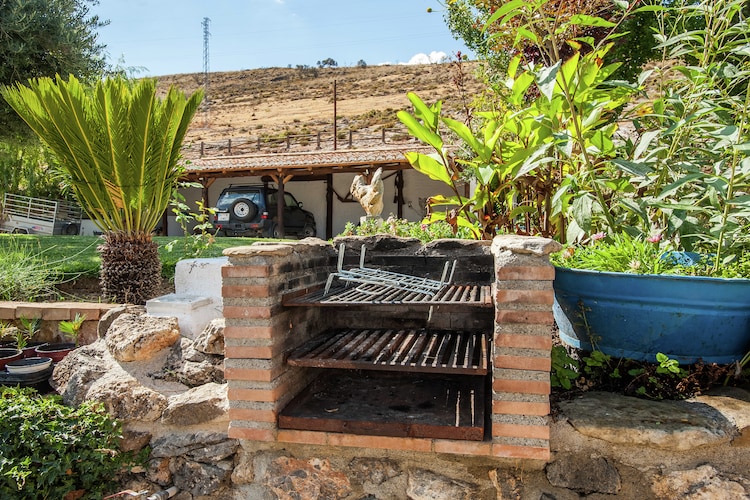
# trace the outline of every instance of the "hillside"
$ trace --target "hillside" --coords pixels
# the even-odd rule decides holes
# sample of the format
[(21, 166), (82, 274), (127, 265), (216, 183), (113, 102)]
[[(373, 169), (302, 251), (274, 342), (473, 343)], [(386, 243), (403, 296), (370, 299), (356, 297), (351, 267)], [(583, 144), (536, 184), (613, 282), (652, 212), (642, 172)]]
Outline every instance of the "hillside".
[[(474, 77), (475, 63), (449, 63), (422, 65), (395, 65), (364, 67), (322, 68), (270, 68), (228, 72), (210, 73), (208, 93), (208, 108), (198, 112), (189, 131), (186, 142), (196, 144), (202, 142), (224, 142), (228, 139), (270, 137), (333, 131), (334, 95), (334, 80), (336, 84), (337, 130), (367, 131), (376, 134), (384, 127), (400, 126), (395, 114), (398, 110), (411, 108), (406, 93), (414, 92), (428, 103), (443, 99), (445, 114), (464, 119), (462, 94), (469, 98), (481, 91), (483, 85)], [(203, 85), (204, 75), (200, 73), (163, 76), (158, 79), (162, 90), (173, 84), (186, 92), (191, 92)], [(463, 71), (464, 92), (460, 92), (455, 82)]]

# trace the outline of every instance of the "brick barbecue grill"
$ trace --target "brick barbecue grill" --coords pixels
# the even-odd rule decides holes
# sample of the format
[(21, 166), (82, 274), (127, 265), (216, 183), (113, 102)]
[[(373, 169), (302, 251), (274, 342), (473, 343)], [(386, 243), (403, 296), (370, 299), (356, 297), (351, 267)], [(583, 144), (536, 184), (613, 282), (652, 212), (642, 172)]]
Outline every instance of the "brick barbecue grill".
[[(549, 456), (549, 380), (554, 270), (546, 256), (556, 245), (547, 239), (510, 237), (489, 242), (463, 242), (446, 239), (423, 247), (418, 241), (384, 237), (345, 239), (346, 251), (315, 240), (275, 244), (265, 243), (228, 250), (229, 264), (223, 268), (226, 353), (225, 376), (229, 383), (231, 437), (257, 441), (391, 449), (547, 460)], [(382, 285), (395, 277), (418, 288)], [(455, 259), (448, 284), (445, 271)]]

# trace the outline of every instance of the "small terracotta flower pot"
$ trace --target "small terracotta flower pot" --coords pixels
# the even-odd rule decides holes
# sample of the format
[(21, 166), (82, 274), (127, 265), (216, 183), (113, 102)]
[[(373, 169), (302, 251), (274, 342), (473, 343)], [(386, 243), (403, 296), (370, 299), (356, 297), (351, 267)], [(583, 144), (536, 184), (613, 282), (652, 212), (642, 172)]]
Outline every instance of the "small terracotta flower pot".
[(40, 357), (50, 357), (54, 363), (61, 361), (65, 356), (76, 348), (76, 343), (48, 343), (35, 349), (36, 355)]
[(0, 370), (4, 369), (7, 363), (21, 358), (23, 354), (21, 350), (14, 348), (0, 348)]

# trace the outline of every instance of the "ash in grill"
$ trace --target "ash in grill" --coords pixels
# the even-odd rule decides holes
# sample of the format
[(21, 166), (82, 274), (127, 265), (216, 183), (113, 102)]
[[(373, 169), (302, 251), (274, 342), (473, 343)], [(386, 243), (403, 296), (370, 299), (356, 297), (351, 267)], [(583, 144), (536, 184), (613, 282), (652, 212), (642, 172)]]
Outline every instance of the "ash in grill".
[[(367, 266), (365, 247), (359, 251), (359, 264), (344, 268), (345, 248), (343, 243), (339, 249), (337, 267), (325, 284), (284, 297), (283, 305), (290, 307), (326, 307), (328, 328), (292, 351), (287, 360), (288, 365), (319, 370), (319, 377), (287, 405), (279, 415), (279, 427), (284, 428), (360, 434), (483, 440), (488, 416), (485, 398), (490, 382), (489, 352), (494, 320), (488, 273), (470, 271), (474, 269), (492, 270), (491, 255), (477, 255), (460, 266), (444, 256), (413, 256), (372, 252)], [(462, 282), (467, 276), (483, 278), (473, 283)]]

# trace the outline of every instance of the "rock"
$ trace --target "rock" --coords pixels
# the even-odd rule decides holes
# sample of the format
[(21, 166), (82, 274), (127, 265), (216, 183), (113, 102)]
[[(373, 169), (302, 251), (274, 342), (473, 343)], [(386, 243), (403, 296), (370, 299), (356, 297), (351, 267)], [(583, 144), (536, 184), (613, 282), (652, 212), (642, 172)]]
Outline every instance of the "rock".
[(473, 500), (476, 496), (476, 487), (470, 484), (452, 479), (435, 473), (431, 471), (420, 469), (416, 469), (409, 472), (407, 492), (407, 497), (411, 500)]
[(502, 251), (510, 251), (517, 254), (528, 254), (536, 256), (543, 256), (562, 250), (562, 245), (555, 241), (547, 238), (512, 235), (501, 235), (495, 237), (492, 242), (492, 251), (494, 255)]
[(227, 395), (227, 384), (209, 383), (189, 390), (183, 393), (169, 398), (167, 407), (163, 413), (162, 418), (162, 423), (173, 425), (185, 426), (208, 422), (224, 417), (228, 414), (229, 406)]
[(171, 346), (180, 339), (180, 334), (177, 319), (172, 317), (155, 317), (142, 314), (134, 314), (126, 312), (118, 316), (109, 327), (105, 340), (107, 347), (116, 360), (123, 362), (144, 361), (152, 359), (161, 350)]
[(398, 463), (392, 460), (384, 459), (356, 457), (350, 462), (349, 467), (356, 482), (361, 483), (369, 482), (375, 485), (379, 485), (401, 473)]
[(279, 457), (272, 461), (263, 479), (265, 485), (282, 500), (301, 499), (321, 499), (332, 500), (345, 498), (352, 490), (348, 479), (344, 473), (332, 469), (328, 460), (323, 460), (312, 458), (306, 461), (288, 457)]
[(169, 467), (170, 463), (169, 459), (165, 458), (157, 458), (149, 460), (147, 472), (146, 476), (148, 480), (161, 486), (166, 486), (171, 485), (173, 481), (171, 472)]
[(194, 497), (205, 496), (211, 496), (211, 498), (223, 498), (222, 490), (229, 486), (231, 473), (231, 461), (221, 462), (214, 464), (209, 464), (179, 459), (177, 459), (172, 467), (173, 477), (173, 483), (181, 492), (190, 494)]
[(56, 365), (49, 383), (62, 397), (66, 405), (78, 405), (86, 400), (88, 391), (93, 383), (101, 378), (110, 371), (120, 368), (109, 353), (103, 340), (100, 339), (89, 345), (74, 350)]
[(122, 436), (120, 440), (120, 449), (123, 451), (139, 451), (149, 444), (152, 437), (151, 432), (142, 431), (138, 431), (130, 429), (122, 429)]
[(499, 469), (493, 469), (489, 471), (490, 479), (497, 492), (497, 499), (518, 499), (523, 498), (524, 488), (524, 481), (509, 470)]
[(194, 342), (184, 337), (173, 346), (160, 377), (169, 380), (177, 381), (190, 387), (194, 387), (209, 383), (223, 383), (223, 356), (206, 354), (194, 348)]
[[(668, 499), (679, 498), (683, 500), (700, 500), (704, 499), (719, 500), (745, 500), (750, 499), (750, 492), (739, 482), (729, 478), (725, 478), (709, 465), (703, 465), (694, 470), (676, 471), (655, 479), (652, 485), (652, 490), (658, 498)], [(746, 480), (746, 486), (750, 486)]]
[(86, 399), (99, 401), (103, 403), (109, 414), (122, 421), (137, 421), (154, 422), (160, 419), (168, 403), (165, 396), (149, 388), (143, 386), (134, 378), (122, 370), (109, 372), (92, 384), (86, 395)]
[(229, 439), (226, 433), (208, 432), (195, 432), (193, 433), (172, 433), (167, 435), (161, 436), (152, 442), (152, 457), (177, 457), (190, 454), (202, 448), (207, 448), (225, 442), (230, 442), (233, 446), (237, 447), (237, 441), (233, 439)]
[(547, 466), (546, 471), (549, 482), (554, 486), (574, 490), (585, 495), (593, 493), (616, 494), (621, 490), (621, 479), (616, 467), (604, 458), (599, 457), (595, 458), (583, 457), (575, 455), (565, 455), (559, 457)]
[(674, 401), (651, 401), (604, 392), (593, 392), (585, 394), (574, 401), (561, 401), (558, 406), (574, 428), (583, 435), (607, 441), (611, 443), (641, 446), (651, 446), (664, 449), (687, 451), (699, 446), (729, 442), (737, 433), (732, 424), (716, 410), (704, 404)]
[(97, 327), (97, 332), (98, 338), (105, 338), (108, 330), (114, 320), (121, 315), (125, 313), (132, 314), (145, 314), (146, 312), (145, 306), (139, 305), (121, 305), (108, 310), (99, 320)]
[(206, 354), (224, 355), (224, 332), (225, 322), (224, 318), (218, 318), (210, 321), (209, 323), (193, 342), (193, 346), (196, 350)]

